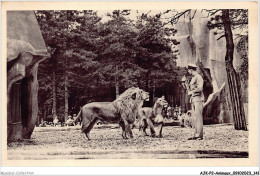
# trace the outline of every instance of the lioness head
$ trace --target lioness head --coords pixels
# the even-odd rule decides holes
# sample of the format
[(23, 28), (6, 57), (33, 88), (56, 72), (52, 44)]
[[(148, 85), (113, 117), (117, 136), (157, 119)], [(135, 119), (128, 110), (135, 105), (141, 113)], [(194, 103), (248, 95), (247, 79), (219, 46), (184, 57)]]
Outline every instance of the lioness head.
[(147, 101), (149, 101), (149, 93), (141, 89), (141, 94), (142, 100)]
[(163, 107), (168, 105), (167, 101), (163, 98), (165, 97), (160, 97), (162, 98), (158, 98), (155, 103)]

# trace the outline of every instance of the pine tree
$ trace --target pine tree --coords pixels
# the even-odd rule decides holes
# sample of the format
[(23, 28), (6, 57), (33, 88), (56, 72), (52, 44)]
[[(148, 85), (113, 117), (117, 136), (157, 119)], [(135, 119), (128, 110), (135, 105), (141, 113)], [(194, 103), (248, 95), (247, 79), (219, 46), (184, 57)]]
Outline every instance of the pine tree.
[(164, 86), (173, 81), (176, 77), (176, 68), (177, 70), (176, 63), (176, 50), (174, 50), (174, 46), (178, 44), (178, 42), (172, 38), (177, 32), (175, 29), (167, 27), (165, 25), (160, 18), (160, 15), (153, 16), (149, 16), (146, 14), (142, 14), (139, 19), (136, 25), (139, 32), (137, 39), (136, 46), (137, 52), (136, 57), (136, 61), (139, 66), (144, 70), (143, 74), (145, 79), (145, 88), (148, 92), (152, 87), (152, 97), (155, 98), (155, 87), (159, 88)]
[[(94, 74), (99, 74), (100, 80), (105, 84), (109, 84), (110, 81), (114, 83), (116, 97), (118, 97), (120, 88), (121, 87), (124, 89), (132, 86), (136, 86), (137, 84), (138, 73), (140, 72), (140, 68), (136, 65), (134, 60), (136, 53), (134, 44), (136, 39), (137, 34), (131, 20), (127, 19), (126, 17), (131, 12), (128, 10), (116, 10), (109, 14), (108, 15), (111, 19), (104, 24), (101, 33), (101, 39), (104, 44), (101, 48), (101, 51), (98, 57), (98, 61), (103, 65)], [(107, 79), (103, 79), (105, 77), (100, 75), (107, 75), (106, 76)]]
[[(94, 52), (95, 50), (95, 37), (90, 32), (93, 28), (93, 24), (99, 23), (100, 19), (94, 12), (90, 11), (37, 11), (36, 13), (46, 43), (50, 49), (51, 58), (43, 64), (45, 69), (49, 67), (53, 68), (51, 78), (52, 76), (52, 90), (53, 113), (57, 112), (55, 108), (58, 104), (59, 113), (61, 117), (61, 110), (64, 113), (65, 121), (69, 113), (69, 106), (70, 82), (75, 86), (75, 81), (78, 88), (85, 87), (84, 83), (88, 81), (87, 76), (87, 70), (95, 65), (94, 58), (96, 56)], [(63, 99), (64, 96), (64, 104), (60, 103), (56, 104), (58, 98), (58, 102)], [(45, 80), (45, 77), (41, 78)]]

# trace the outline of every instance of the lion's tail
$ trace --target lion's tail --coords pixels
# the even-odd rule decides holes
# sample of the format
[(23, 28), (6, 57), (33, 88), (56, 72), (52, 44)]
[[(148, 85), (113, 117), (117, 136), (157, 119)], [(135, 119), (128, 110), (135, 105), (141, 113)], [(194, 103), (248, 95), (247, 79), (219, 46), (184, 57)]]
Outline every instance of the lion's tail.
[(81, 116), (82, 114), (82, 108), (81, 108), (78, 114), (74, 120), (74, 124), (78, 119), (79, 118), (80, 118), (80, 122), (82, 122)]

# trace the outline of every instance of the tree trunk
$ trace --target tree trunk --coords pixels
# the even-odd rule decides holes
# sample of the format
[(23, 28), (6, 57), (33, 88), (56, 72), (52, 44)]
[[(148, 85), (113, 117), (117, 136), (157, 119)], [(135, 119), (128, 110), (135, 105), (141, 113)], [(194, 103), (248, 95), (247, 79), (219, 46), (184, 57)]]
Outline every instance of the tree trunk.
[(100, 78), (98, 74), (96, 81), (97, 79), (96, 86), (98, 88), (94, 89), (97, 91), (94, 91), (94, 96), (95, 94), (94, 98), (96, 101), (100, 101), (100, 100), (99, 96), (100, 98), (99, 93), (99, 86)]
[(149, 81), (150, 73), (151, 73), (149, 69), (146, 73), (146, 84), (145, 88), (148, 93), (149, 91)]
[[(65, 78), (64, 80), (65, 92), (65, 107), (64, 111), (65, 119), (65, 123), (67, 121), (68, 113), (68, 96), (69, 98), (68, 89), (68, 72), (66, 66), (65, 67), (65, 74), (64, 72), (65, 76), (64, 74)], [(65, 60), (67, 61), (67, 59)], [(67, 64), (67, 62), (65, 63)]]
[(57, 101), (56, 86), (56, 64), (53, 64), (53, 68), (52, 72), (53, 72), (52, 90), (53, 98), (52, 96), (53, 102), (52, 107), (52, 111), (53, 119), (57, 114)]
[(247, 130), (246, 122), (245, 117), (243, 104), (241, 98), (241, 88), (239, 76), (236, 72), (233, 66), (233, 62), (234, 46), (232, 33), (230, 20), (229, 17), (229, 10), (222, 10), (223, 12), (222, 18), (223, 20), (225, 33), (226, 43), (226, 56), (225, 56), (227, 75), (229, 88), (230, 92), (232, 108), (234, 120), (234, 125), (236, 130)]
[(157, 80), (153, 79), (153, 83), (152, 96), (152, 101), (154, 105), (155, 101), (155, 94), (156, 88), (155, 83), (156, 85), (155, 81)]
[(48, 109), (46, 105), (44, 105), (44, 114), (43, 118), (40, 122), (41, 124), (44, 120), (45, 122), (45, 120), (47, 117), (47, 113)]
[(116, 68), (115, 81), (116, 94), (116, 98), (120, 97), (119, 96), (119, 86), (118, 73), (118, 67), (116, 64)]
[[(68, 58), (69, 57), (65, 56), (65, 63), (64, 70), (65, 68), (64, 75), (64, 88), (65, 90), (64, 95), (65, 93), (64, 98), (65, 102), (64, 113), (65, 118), (64, 116), (65, 123), (67, 121), (68, 117), (68, 99), (69, 95), (68, 88)], [(70, 48), (69, 47), (70, 41), (69, 43), (68, 39), (67, 37), (66, 48)], [(69, 12), (67, 11), (66, 11), (66, 17), (68, 21)], [(70, 23), (67, 23), (67, 28), (69, 31), (69, 27), (68, 24)]]

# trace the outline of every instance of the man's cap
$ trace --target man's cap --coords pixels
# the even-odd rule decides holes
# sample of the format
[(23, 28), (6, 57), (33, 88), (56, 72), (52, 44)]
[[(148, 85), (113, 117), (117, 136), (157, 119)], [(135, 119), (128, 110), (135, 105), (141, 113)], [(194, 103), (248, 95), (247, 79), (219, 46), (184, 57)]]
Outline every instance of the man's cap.
[(196, 69), (198, 67), (194, 64), (190, 63), (188, 65), (188, 69)]

